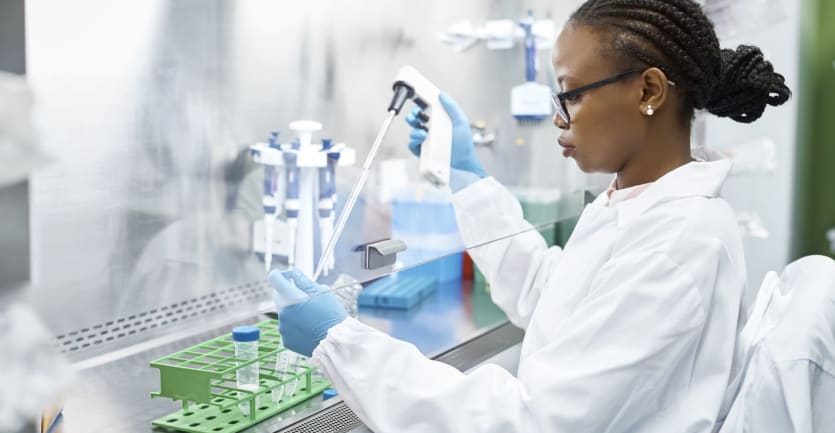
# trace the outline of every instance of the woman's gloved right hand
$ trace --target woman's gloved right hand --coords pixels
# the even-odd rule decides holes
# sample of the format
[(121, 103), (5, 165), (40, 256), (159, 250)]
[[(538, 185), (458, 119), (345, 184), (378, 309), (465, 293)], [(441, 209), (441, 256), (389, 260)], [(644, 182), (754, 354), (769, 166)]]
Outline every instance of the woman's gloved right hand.
[(275, 298), (278, 309), (279, 330), (285, 347), (297, 353), (310, 357), (319, 343), (325, 339), (330, 328), (340, 323), (348, 317), (347, 313), (337, 297), (325, 287), (319, 285), (311, 280), (298, 269), (294, 268), (288, 271), (283, 272), (276, 270), (271, 271), (268, 278), (275, 291)]
[[(452, 123), (452, 129), (451, 168), (476, 174), (480, 179), (486, 177), (486, 173), (476, 156), (473, 143), (470, 123), (466, 115), (454, 100), (442, 91), (439, 98), (442, 106), (451, 119)], [(413, 129), (410, 135), (409, 148), (416, 157), (420, 155), (421, 146), (427, 135), (427, 130), (421, 129), (422, 123), (420, 117), (422, 113), (419, 107), (415, 107), (406, 117), (406, 121)], [(437, 112), (433, 115), (444, 115)]]

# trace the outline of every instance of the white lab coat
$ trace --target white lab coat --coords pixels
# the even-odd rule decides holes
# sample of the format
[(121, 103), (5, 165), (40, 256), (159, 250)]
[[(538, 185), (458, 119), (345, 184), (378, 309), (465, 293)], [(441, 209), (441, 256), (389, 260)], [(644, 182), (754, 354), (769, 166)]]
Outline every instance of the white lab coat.
[(835, 260), (821, 256), (809, 256), (789, 264), (779, 278), (773, 271), (767, 275), (758, 293), (751, 316), (741, 333), (738, 358), (745, 366), (729, 389), (726, 398), (727, 418), (716, 427), (720, 433), (835, 433)]
[[(464, 374), (445, 364), (426, 359), (413, 345), (398, 341), (351, 318), (332, 328), (312, 356), (359, 418), (376, 433), (461, 432), (561, 432), (571, 433), (622, 432), (711, 432), (730, 378), (745, 275), (742, 248), (734, 215), (728, 204), (717, 196), (731, 166), (727, 161), (689, 163), (663, 176), (639, 196), (609, 208), (604, 194), (585, 208), (564, 251), (557, 247), (548, 248), (536, 230), (471, 250), (470, 254), (491, 283), (491, 296), (515, 324), (525, 329), (517, 378), (496, 365), (486, 365)], [(488, 177), (456, 193), (453, 200), (462, 236), (467, 245), (476, 245), (504, 234), (528, 228), (517, 200), (493, 179)]]

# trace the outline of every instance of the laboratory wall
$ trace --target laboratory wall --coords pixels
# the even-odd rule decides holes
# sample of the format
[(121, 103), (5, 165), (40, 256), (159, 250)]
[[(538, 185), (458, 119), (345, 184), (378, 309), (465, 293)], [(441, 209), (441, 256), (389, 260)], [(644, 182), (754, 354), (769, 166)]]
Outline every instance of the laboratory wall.
[(801, 83), (799, 90), (799, 121), (797, 175), (795, 184), (796, 198), (794, 205), (795, 216), (792, 228), (796, 234), (792, 251), (793, 258), (812, 254), (823, 254), (835, 258), (835, 195), (832, 190), (835, 185), (835, 146), (835, 125), (832, 121), (835, 116), (835, 28), (832, 24), (835, 13), (835, 3), (825, 0), (804, 0), (801, 15), (800, 69)]
[[(0, 264), (0, 297), (27, 284), (30, 276), (29, 200), (29, 183), (27, 178), (8, 179), (5, 177), (0, 183), (0, 212), (2, 219), (0, 226), (0, 253), (4, 257)], [(0, 3), (0, 73), (9, 73), (17, 75), (25, 75), (24, 4), (23, 0), (10, 0)], [(1, 153), (6, 157), (17, 156), (14, 148)]]
[(751, 125), (713, 116), (704, 116), (704, 145), (725, 153), (737, 161), (737, 170), (724, 186), (723, 195), (731, 203), (739, 218), (748, 270), (748, 285), (747, 300), (751, 301), (765, 274), (771, 270), (779, 272), (791, 258), (790, 249), (794, 232), (792, 227), (796, 152), (796, 143), (799, 96), (798, 50), (800, 30), (800, 0), (762, 1), (753, 0), (734, 2), (708, 0), (708, 11), (711, 3), (728, 5), (726, 12), (715, 18), (722, 48), (736, 48), (740, 43), (759, 46), (776, 71), (784, 75), (787, 84), (794, 96), (785, 104), (779, 107), (768, 107), (762, 117)]
[[(167, 1), (83, 0), (71, 2), (28, 0), (26, 13), (29, 82), (38, 101), (35, 116), (43, 148), (55, 161), (31, 179), (32, 286), (27, 296), (57, 336), (59, 346), (74, 359), (87, 359), (150, 339), (245, 316), (271, 300), (271, 290), (265, 285), (263, 264), (252, 252), (252, 223), (261, 218), (261, 168), (252, 163), (247, 147), (277, 130), (287, 136), (290, 121), (313, 118), (325, 125), (322, 134), (356, 148), (362, 161), (383, 121), (395, 73), (404, 64), (414, 65), (461, 104), (473, 121), (481, 120), (496, 137), (494, 145), (477, 150), (488, 171), (510, 186), (579, 189), (575, 167), (558, 154), (555, 129), (547, 122), (535, 128), (520, 128), (510, 114), (510, 87), (525, 82), (523, 49), (492, 51), (479, 45), (461, 54), (437, 41), (436, 33), (464, 18), (480, 24), (489, 19), (520, 19), (531, 8), (537, 17), (561, 23), (579, 1), (427, 1), (418, 5), (380, 0), (357, 3), (328, 0), (285, 2), (199, 0)], [(410, 158), (406, 145), (409, 130), (400, 117), (391, 129), (378, 159)], [(384, 208), (366, 210), (365, 236), (390, 236)], [(358, 173), (359, 163), (338, 173), (338, 193), (344, 198)], [(551, 81), (548, 52), (541, 52), (540, 83)], [(376, 185), (385, 185), (388, 180), (377, 175)]]
[(0, 6), (2, 13), (0, 16), (0, 70), (17, 74), (25, 74), (25, 39), (24, 1), (18, 0), (11, 0), (3, 2)]

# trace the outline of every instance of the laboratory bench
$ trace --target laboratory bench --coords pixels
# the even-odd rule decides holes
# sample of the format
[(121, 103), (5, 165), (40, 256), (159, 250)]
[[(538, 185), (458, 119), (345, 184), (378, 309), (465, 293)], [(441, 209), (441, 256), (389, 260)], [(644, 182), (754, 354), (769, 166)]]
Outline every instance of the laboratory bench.
[[(484, 288), (474, 288), (470, 281), (458, 280), (441, 284), (435, 292), (410, 310), (393, 310), (359, 307), (359, 320), (399, 339), (411, 342), (429, 357), (449, 364), (463, 371), (492, 360), (515, 373), (519, 345), (523, 332), (507, 322), (506, 317), (492, 302)], [(73, 385), (64, 397), (65, 432), (159, 432), (166, 431), (152, 426), (151, 422), (180, 409), (182, 403), (163, 398), (150, 399), (150, 394), (160, 388), (159, 370), (149, 367), (151, 361), (229, 332), (236, 325), (258, 323), (268, 318), (269, 310), (220, 325), (214, 324), (206, 329), (182, 333), (182, 339), (175, 335), (159, 344), (144, 342), (128, 354), (94, 364), (80, 363)], [(293, 432), (369, 432), (338, 396), (327, 400), (317, 396), (245, 430), (252, 433)]]

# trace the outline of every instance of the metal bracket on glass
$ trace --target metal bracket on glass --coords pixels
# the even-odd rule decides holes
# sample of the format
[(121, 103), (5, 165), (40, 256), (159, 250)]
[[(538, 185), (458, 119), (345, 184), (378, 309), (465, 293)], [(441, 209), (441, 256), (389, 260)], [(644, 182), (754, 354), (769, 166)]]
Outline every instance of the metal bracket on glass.
[(393, 240), (389, 239), (367, 244), (364, 248), (364, 252), (363, 269), (370, 270), (392, 265), (396, 262), (397, 253), (407, 250), (407, 246), (405, 242), (401, 240)]

